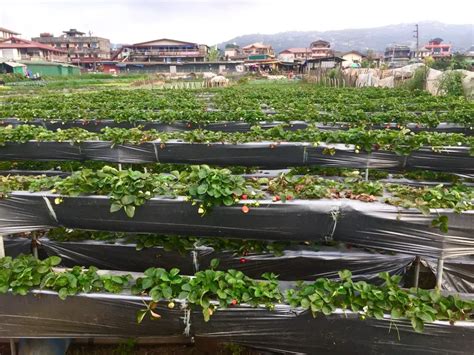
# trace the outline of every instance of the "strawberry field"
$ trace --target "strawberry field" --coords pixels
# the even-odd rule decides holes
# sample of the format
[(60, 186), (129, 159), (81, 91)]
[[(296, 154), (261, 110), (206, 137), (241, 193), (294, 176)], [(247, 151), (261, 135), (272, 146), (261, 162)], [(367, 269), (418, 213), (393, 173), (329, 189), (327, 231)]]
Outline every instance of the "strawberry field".
[(421, 352), (471, 351), (473, 334), (474, 252), (474, 103), (463, 98), (432, 96), (424, 92), (374, 88), (327, 88), (304, 84), (248, 84), (216, 89), (163, 90), (125, 89), (64, 92), (41, 90), (0, 97), (0, 233), (5, 256), (0, 259), (0, 333), (5, 337), (170, 337), (203, 338), (278, 352), (350, 351), (395, 353), (403, 349)]

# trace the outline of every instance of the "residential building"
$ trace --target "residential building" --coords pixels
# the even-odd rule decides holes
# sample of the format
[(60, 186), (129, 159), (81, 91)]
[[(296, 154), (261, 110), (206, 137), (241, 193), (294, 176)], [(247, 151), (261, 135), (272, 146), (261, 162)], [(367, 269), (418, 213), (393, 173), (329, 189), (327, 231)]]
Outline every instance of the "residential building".
[(36, 61), (60, 61), (65, 62), (67, 59), (67, 55), (66, 51), (44, 44), (15, 37), (11, 37), (0, 41), (0, 56), (9, 60)]
[(18, 36), (21, 34), (16, 32), (15, 32), (11, 30), (5, 29), (7, 28), (0, 27), (0, 40), (5, 39), (7, 39), (11, 37)]
[(280, 61), (289, 63), (296, 62), (301, 62), (309, 58), (311, 58), (311, 49), (309, 48), (289, 48), (284, 50), (279, 53), (278, 58)]
[(394, 45), (386, 48), (384, 55), (384, 62), (391, 68), (398, 68), (407, 65), (411, 57), (411, 50), (408, 46), (404, 45)]
[(330, 47), (330, 43), (328, 41), (322, 40), (313, 41), (310, 45), (311, 54), (311, 58), (315, 58), (333, 56), (334, 54)]
[(264, 59), (272, 57), (274, 57), (274, 51), (271, 45), (268, 45), (258, 42), (242, 47), (243, 54), (244, 53), (248, 58), (249, 59)]
[(443, 39), (439, 38), (435, 38), (428, 41), (430, 42), (423, 47), (430, 53), (429, 55), (435, 59), (438, 58), (450, 57), (452, 54), (451, 49), (452, 51), (452, 46), (451, 44), (443, 43)]
[(239, 46), (235, 44), (227, 44), (225, 47), (224, 52), (224, 56), (226, 60), (241, 60), (246, 58), (246, 56), (243, 52), (240, 46)]
[(422, 60), (425, 58), (430, 57), (431, 55), (431, 51), (424, 47), (422, 47), (416, 51), (415, 56), (417, 59)]
[(130, 45), (123, 45), (121, 49), (113, 56), (112, 60), (119, 60), (125, 62), (154, 62), (171, 63), (194, 62), (201, 62), (206, 61), (209, 51), (209, 47), (206, 45), (164, 38)]
[(324, 71), (336, 68), (340, 68), (344, 60), (340, 57), (334, 56), (319, 56), (319, 57), (306, 60), (302, 67), (305, 72), (309, 73), (318, 72), (320, 73)]
[(344, 61), (342, 65), (344, 68), (353, 67), (360, 67), (362, 63), (362, 62), (366, 57), (367, 56), (358, 51), (354, 50), (350, 51), (342, 54), (341, 56)]
[(63, 31), (63, 34), (59, 36), (55, 36), (50, 33), (41, 33), (39, 37), (32, 38), (33, 41), (53, 46), (54, 47), (66, 51), (68, 60), (69, 61), (82, 66), (91, 66), (99, 61), (110, 59), (110, 48), (111, 50), (110, 40), (102, 37), (92, 36), (90, 32), (87, 37), (84, 32), (81, 32), (75, 29), (71, 29), (67, 31)]

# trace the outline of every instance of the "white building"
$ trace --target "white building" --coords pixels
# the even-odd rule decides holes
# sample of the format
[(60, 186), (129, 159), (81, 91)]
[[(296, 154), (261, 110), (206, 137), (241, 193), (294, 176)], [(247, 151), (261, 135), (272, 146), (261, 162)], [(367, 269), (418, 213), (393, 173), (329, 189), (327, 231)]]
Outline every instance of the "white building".
[(343, 64), (341, 65), (345, 68), (358, 66), (359, 68), (362, 62), (366, 57), (365, 55), (357, 51), (353, 50), (345, 53), (341, 56), (344, 60)]

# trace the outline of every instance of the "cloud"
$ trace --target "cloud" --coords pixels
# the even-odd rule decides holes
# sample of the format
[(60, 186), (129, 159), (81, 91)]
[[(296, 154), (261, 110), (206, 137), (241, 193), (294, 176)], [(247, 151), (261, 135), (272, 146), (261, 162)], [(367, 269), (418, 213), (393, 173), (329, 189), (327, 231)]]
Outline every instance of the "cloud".
[(245, 33), (272, 33), (293, 30), (331, 30), (353, 28), (364, 28), (392, 24), (430, 20), (435, 20), (455, 24), (471, 23), (473, 10), (467, 1), (461, 0), (451, 0), (448, 6), (428, 6), (424, 3), (411, 0), (401, 0), (390, 5), (390, 10), (385, 4), (378, 1), (360, 0), (340, 0), (336, 2), (326, 1), (302, 0), (295, 2), (284, 0), (157, 0), (14, 0), (1, 10), (0, 25), (22, 33), (26, 37), (37, 36), (41, 32), (52, 32), (56, 35), (69, 28), (76, 28), (85, 32), (91, 31), (96, 35), (108, 38), (115, 43), (134, 43), (164, 37), (173, 38), (209, 44), (220, 42)]

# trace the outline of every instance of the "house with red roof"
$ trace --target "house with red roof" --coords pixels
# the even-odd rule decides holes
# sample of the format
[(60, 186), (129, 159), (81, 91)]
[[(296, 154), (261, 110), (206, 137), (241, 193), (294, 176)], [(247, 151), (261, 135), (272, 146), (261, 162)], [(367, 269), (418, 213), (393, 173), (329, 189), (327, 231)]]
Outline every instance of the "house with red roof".
[(279, 52), (278, 59), (283, 62), (289, 62), (287, 63), (296, 62), (301, 62), (309, 58), (311, 58), (311, 49), (309, 48), (289, 48)]
[(430, 42), (423, 47), (428, 51), (428, 52), (430, 56), (436, 59), (437, 58), (450, 57), (452, 54), (452, 45), (449, 43), (442, 43), (443, 39), (439, 38), (435, 38), (428, 41)]
[(267, 45), (259, 42), (251, 44), (250, 44), (246, 46), (242, 47), (242, 53), (249, 57), (255, 56), (259, 56), (272, 57), (274, 56), (274, 51), (271, 45)]
[(44, 44), (20, 38), (13, 36), (7, 39), (0, 39), (0, 57), (10, 60), (21, 61), (52, 61), (67, 62), (67, 51)]

